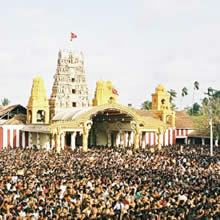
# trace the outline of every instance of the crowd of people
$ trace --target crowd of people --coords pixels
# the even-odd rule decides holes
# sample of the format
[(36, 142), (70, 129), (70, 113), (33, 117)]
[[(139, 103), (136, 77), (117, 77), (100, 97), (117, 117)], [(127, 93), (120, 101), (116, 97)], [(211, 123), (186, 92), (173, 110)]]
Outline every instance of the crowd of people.
[(208, 149), (194, 146), (184, 146), (180, 151), (180, 146), (163, 147), (161, 152), (154, 152), (147, 149), (134, 152), (130, 149), (94, 148), (85, 153), (79, 150), (73, 151), (66, 149), (59, 154), (53, 151), (25, 149), (4, 150), (0, 152), (0, 220), (30, 220), (40, 219), (44, 220), (69, 219), (107, 219), (153, 219), (157, 220), (162, 219), (220, 219), (220, 148), (215, 148), (215, 157), (208, 156)]

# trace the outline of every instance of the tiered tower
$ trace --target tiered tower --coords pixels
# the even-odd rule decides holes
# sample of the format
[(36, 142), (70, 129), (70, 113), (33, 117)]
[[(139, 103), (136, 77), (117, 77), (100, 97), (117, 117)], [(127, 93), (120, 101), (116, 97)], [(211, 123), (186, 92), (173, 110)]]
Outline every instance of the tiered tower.
[(48, 124), (49, 122), (49, 106), (48, 99), (46, 95), (46, 91), (43, 79), (39, 76), (38, 76), (33, 79), (31, 94), (31, 95), (28, 102), (27, 111), (27, 122), (30, 124)]
[(51, 117), (53, 117), (59, 110), (64, 109), (78, 107), (84, 107), (88, 106), (89, 101), (88, 100), (88, 88), (85, 75), (83, 55), (70, 50), (60, 50), (58, 55), (58, 59), (56, 73), (54, 77), (54, 82), (50, 99), (50, 107)]

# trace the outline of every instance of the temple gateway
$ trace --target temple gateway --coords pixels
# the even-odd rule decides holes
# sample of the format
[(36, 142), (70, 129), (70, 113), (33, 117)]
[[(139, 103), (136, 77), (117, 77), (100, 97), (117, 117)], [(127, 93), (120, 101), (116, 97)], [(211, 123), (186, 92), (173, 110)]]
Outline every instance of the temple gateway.
[[(84, 67), (83, 55), (70, 50), (59, 51), (56, 71), (51, 95), (49, 99), (47, 98), (45, 85), (43, 80), (40, 76), (34, 77), (31, 92), (27, 107), (27, 119), (24, 125), (19, 127), (19, 136), (17, 141), (23, 147), (33, 147), (49, 149), (55, 148), (58, 153), (67, 146), (73, 150), (78, 147), (82, 147), (84, 152), (95, 146), (121, 147), (146, 148), (150, 146), (154, 146), (160, 149), (162, 146), (176, 144), (176, 142), (187, 143), (188, 137), (193, 130), (193, 125), (186, 114), (183, 112), (176, 112), (171, 109), (170, 99), (170, 95), (164, 86), (158, 85), (152, 95), (152, 109), (147, 111), (133, 108), (118, 103), (118, 95), (111, 81), (97, 81), (96, 88), (93, 100), (89, 102), (88, 95), (88, 89)], [(8, 145), (8, 141), (1, 141)], [(3, 148), (8, 147), (3, 144)]]

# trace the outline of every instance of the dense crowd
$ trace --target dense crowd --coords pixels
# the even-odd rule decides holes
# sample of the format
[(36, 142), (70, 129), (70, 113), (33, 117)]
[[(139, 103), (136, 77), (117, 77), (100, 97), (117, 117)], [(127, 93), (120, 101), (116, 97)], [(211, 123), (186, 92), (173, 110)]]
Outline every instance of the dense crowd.
[(66, 149), (59, 155), (52, 151), (48, 151), (28, 149), (5, 150), (0, 152), (0, 219), (15, 220), (25, 219), (29, 220), (42, 219), (123, 219), (156, 219), (220, 219), (220, 150), (216, 148), (214, 157), (208, 156), (208, 149), (194, 146), (185, 146), (180, 150), (179, 146), (165, 147), (161, 152), (153, 152), (145, 150), (137, 152), (127, 149), (97, 148), (84, 153), (79, 150), (73, 151)]

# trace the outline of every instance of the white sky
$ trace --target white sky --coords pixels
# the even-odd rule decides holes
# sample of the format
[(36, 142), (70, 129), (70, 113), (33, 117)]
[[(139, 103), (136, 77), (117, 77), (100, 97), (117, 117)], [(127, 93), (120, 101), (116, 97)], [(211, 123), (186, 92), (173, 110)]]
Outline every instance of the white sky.
[(196, 93), (195, 101), (199, 101), (209, 86), (219, 89), (220, 85), (219, 75), (220, 69), (220, 0), (215, 0), (93, 0), (0, 0), (0, 75), (0, 98), (7, 97), (14, 103), (21, 103), (26, 107), (30, 93), (33, 76), (42, 75), (46, 83), (48, 98), (50, 95), (56, 67), (58, 50), (69, 46), (69, 36), (71, 31), (77, 34), (78, 38), (74, 41), (73, 47), (84, 52), (88, 86), (91, 100), (94, 94), (95, 82), (100, 79), (112, 81), (119, 93), (119, 98), (122, 104), (131, 103), (135, 106), (140, 106), (143, 101), (151, 99), (151, 94), (159, 83), (163, 84), (169, 89), (175, 89), (179, 95), (175, 103), (180, 106), (181, 94), (181, 89), (185, 86), (189, 89), (190, 95), (184, 98), (182, 105), (186, 106), (192, 104), (192, 96), (193, 82), (196, 80), (200, 82), (200, 91)]

